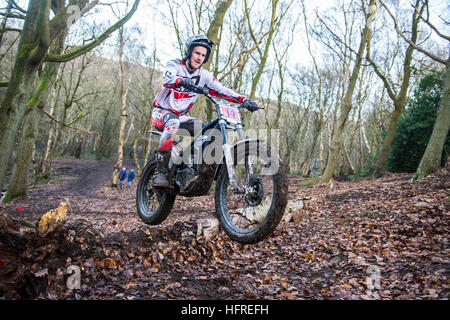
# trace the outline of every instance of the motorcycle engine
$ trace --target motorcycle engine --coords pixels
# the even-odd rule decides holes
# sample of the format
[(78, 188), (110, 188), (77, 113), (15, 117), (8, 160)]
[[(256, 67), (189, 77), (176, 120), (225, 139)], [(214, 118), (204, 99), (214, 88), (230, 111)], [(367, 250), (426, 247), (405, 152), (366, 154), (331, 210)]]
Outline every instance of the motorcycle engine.
[(187, 166), (182, 169), (177, 170), (176, 180), (175, 181), (178, 186), (182, 192), (186, 189), (193, 180), (195, 180), (196, 174), (195, 176), (195, 171), (192, 167), (188, 166)]

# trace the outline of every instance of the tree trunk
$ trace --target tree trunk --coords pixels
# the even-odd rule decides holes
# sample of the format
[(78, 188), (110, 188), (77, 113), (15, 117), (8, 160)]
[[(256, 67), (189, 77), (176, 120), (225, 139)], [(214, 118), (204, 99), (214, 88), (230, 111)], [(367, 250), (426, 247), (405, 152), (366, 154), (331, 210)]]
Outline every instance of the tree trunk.
[(134, 124), (135, 116), (136, 115), (132, 114), (131, 119), (132, 117), (131, 122), (126, 135), (124, 139), (124, 144), (125, 146), (128, 141), (132, 131), (134, 130)]
[(343, 143), (342, 147), (345, 158), (349, 166), (349, 170), (348, 171), (349, 175), (353, 175), (355, 171), (355, 168), (352, 162), (349, 154)]
[(417, 170), (412, 180), (420, 180), (426, 177), (430, 174), (436, 172), (440, 169), (442, 153), (448, 133), (450, 125), (450, 56), (447, 61), (443, 89), (443, 94), (440, 103), (440, 107), (430, 139)]
[(424, 4), (420, 10), (419, 7), (421, 1), (417, 0), (416, 3), (412, 19), (411, 40), (412, 44), (409, 45), (405, 54), (403, 65), (403, 79), (400, 90), (397, 95), (394, 94), (394, 90), (390, 85), (386, 78), (379, 72), (375, 64), (369, 59), (370, 63), (374, 66), (375, 71), (383, 81), (385, 86), (394, 105), (394, 110), (391, 117), (387, 134), (384, 139), (381, 151), (379, 155), (374, 173), (375, 178), (381, 176), (386, 170), (389, 151), (394, 138), (399, 119), (406, 105), (406, 96), (411, 74), (411, 69), (412, 57), (414, 50), (414, 46), (417, 40), (418, 30), (418, 25), (425, 6)]
[(316, 146), (322, 129), (323, 121), (323, 115), (321, 111), (319, 115), (318, 114), (319, 120), (315, 119), (314, 129), (313, 134), (313, 141), (307, 157), (305, 162), (306, 164), (303, 172), (303, 176), (307, 176), (309, 171), (311, 162), (314, 152), (314, 150)]
[[(257, 48), (260, 58), (257, 70), (256, 71), (252, 80), (251, 89), (249, 98), (255, 100), (257, 86), (259, 82), (264, 71), (265, 66), (268, 58), (269, 52), (270, 46), (271, 48), (273, 38), (276, 32), (279, 27), (280, 23), (279, 23), (282, 18), (283, 14), (277, 17), (277, 8), (280, 0), (272, 0), (272, 12), (270, 24), (268, 32), (268, 38), (265, 44), (263, 51), (258, 47)], [(246, 119), (245, 123), (246, 127), (249, 127), (252, 116), (252, 113), (249, 113)], [(254, 40), (256, 44), (257, 42), (252, 32), (251, 33)], [(246, 13), (248, 18), (249, 13), (246, 7)], [(250, 27), (250, 22), (248, 19), (248, 23)], [(251, 26), (249, 30), (252, 30)], [(245, 3), (246, 6), (246, 0)]]
[[(39, 132), (38, 128), (42, 115), (42, 110), (47, 103), (48, 96), (53, 87), (53, 84), (57, 77), (59, 65), (54, 63), (46, 63), (43, 73), (41, 77), (39, 86), (26, 107), (26, 114), (24, 120), (24, 126), (17, 154), (15, 161), (12, 175), (5, 201), (9, 201), (13, 198), (26, 195), (28, 170), (30, 165), (32, 152)], [(59, 55), (64, 49), (64, 43), (68, 32), (63, 32), (54, 43), (54, 47), (51, 51)]]
[(2, 45), (4, 33), (5, 33), (6, 24), (7, 22), (8, 16), (11, 12), (13, 4), (13, 2), (11, 1), (9, 1), (7, 6), (6, 9), (5, 14), (2, 21), (0, 28), (0, 46)]
[(80, 159), (82, 151), (83, 143), (83, 139), (78, 136), (76, 136), (75, 141), (73, 148), (73, 155), (76, 159)]
[[(103, 120), (102, 129), (98, 139), (98, 146), (96, 146), (95, 156), (96, 160), (101, 160), (104, 156), (106, 153), (105, 151), (107, 147), (107, 137), (111, 134), (109, 128), (111, 124), (112, 121), (109, 116), (110, 112), (110, 109), (105, 109), (105, 115), (103, 116)], [(112, 103), (112, 99), (108, 104), (109, 105), (113, 104)], [(112, 96), (116, 96), (113, 93)]]
[(320, 137), (319, 155), (320, 169), (321, 175), (322, 173), (322, 172), (325, 167), (325, 163), (326, 163), (325, 159), (326, 155), (324, 146), (325, 144), (324, 139), (325, 141), (325, 130), (322, 130)]
[(141, 172), (141, 166), (140, 166), (138, 157), (137, 152), (138, 141), (141, 139), (141, 132), (139, 129), (134, 139), (132, 151), (133, 151), (133, 158), (135, 162), (135, 166), (136, 170), (135, 171), (137, 176), (139, 177)]
[(28, 6), (27, 13), (22, 30), (15, 62), (5, 95), (1, 103), (0, 110), (0, 149), (2, 151), (0, 154), (0, 189), (4, 186), (7, 167), (12, 154), (13, 147), (18, 129), (25, 113), (26, 106), (34, 91), (33, 86), (35, 75), (50, 44), (48, 19), (50, 7), (50, 0), (30, 0)]
[(383, 141), (382, 147), (377, 161), (376, 168), (374, 174), (375, 177), (379, 177), (385, 172), (387, 165), (387, 161), (390, 148), (394, 139), (399, 119), (402, 113), (404, 108), (404, 104), (394, 103), (394, 111), (392, 112), (387, 133)]
[[(215, 43), (218, 44), (219, 39), (218, 38), (219, 31), (223, 24), (224, 18), (226, 13), (228, 9), (232, 4), (233, 0), (224, 0), (218, 2), (214, 16), (213, 20), (210, 25), (206, 34), (209, 39)], [(213, 104), (208, 99), (206, 102), (206, 122), (211, 122), (214, 109)], [(213, 46), (208, 62), (204, 64), (204, 68), (211, 71), (210, 69), (213, 59), (214, 48)]]
[[(15, 62), (8, 84), (8, 88), (0, 106), (0, 151), (0, 189), (5, 184), (5, 175), (12, 152), (14, 140), (25, 113), (26, 106), (30, 106), (29, 99), (36, 90), (32, 85), (37, 71), (44, 61), (50, 62), (63, 62), (71, 60), (88, 52), (105, 40), (111, 33), (128, 21), (137, 9), (140, 0), (135, 0), (133, 7), (126, 15), (93, 41), (63, 55), (53, 54), (48, 55), (48, 48), (67, 28), (70, 17), (67, 11), (62, 13), (56, 11), (63, 9), (64, 1), (57, 2), (49, 0), (30, 0), (28, 6), (22, 30)], [(97, 0), (88, 4), (88, 0), (81, 0), (77, 2), (85, 13), (98, 3)], [(54, 19), (49, 20), (51, 3), (55, 14)], [(40, 94), (32, 97), (38, 99)], [(36, 101), (31, 103), (36, 105)]]
[[(22, 30), (15, 62), (8, 84), (8, 88), (0, 106), (0, 151), (0, 189), (5, 184), (5, 174), (8, 166), (8, 162), (12, 154), (14, 140), (31, 96), (35, 89), (32, 85), (36, 72), (40, 67), (44, 60), (48, 62), (63, 62), (71, 60), (88, 52), (100, 44), (113, 32), (129, 20), (138, 7), (140, 0), (135, 0), (132, 8), (126, 15), (94, 40), (63, 55), (53, 54), (48, 55), (48, 47), (68, 28), (69, 11), (61, 12), (56, 11), (63, 9), (64, 1), (57, 2), (49, 0), (30, 0), (28, 6)], [(96, 0), (90, 3), (86, 0), (79, 0), (78, 3), (85, 13), (99, 2)], [(51, 3), (55, 14), (53, 20), (49, 20)]]
[(151, 124), (151, 111), (153, 110), (150, 110), (150, 115), (147, 117), (145, 126), (144, 131), (144, 145), (142, 153), (143, 153), (144, 157), (144, 165), (146, 164), (149, 158), (151, 147), (151, 142), (150, 140), (151, 136), (149, 130), (150, 132)]
[[(14, 198), (26, 195), (28, 170), (29, 168), (36, 139), (37, 128), (42, 115), (41, 109), (43, 108), (42, 102), (46, 100), (45, 96), (48, 92), (48, 83), (50, 76), (46, 71), (41, 78), (41, 83), (35, 95), (26, 108), (27, 109), (23, 131), (14, 165), (12, 176), (4, 202), (8, 202)], [(43, 95), (45, 97), (37, 97)]]
[(342, 137), (348, 117), (350, 111), (352, 107), (352, 98), (354, 90), (358, 77), (362, 62), (363, 54), (367, 44), (371, 36), (371, 29), (374, 18), (376, 6), (376, 0), (370, 0), (369, 9), (366, 21), (366, 25), (362, 33), (360, 45), (356, 58), (355, 64), (348, 85), (341, 110), (341, 112), (336, 130), (331, 143), (327, 164), (325, 171), (321, 178), (320, 182), (326, 182), (331, 179), (335, 168), (335, 164), (342, 140)]
[[(218, 38), (219, 31), (223, 24), (224, 18), (227, 11), (232, 4), (233, 0), (224, 0), (218, 2), (214, 16), (214, 17), (209, 27), (206, 36), (212, 41), (217, 44), (219, 39)], [(205, 69), (209, 70), (213, 59), (214, 48), (213, 46), (208, 62), (203, 65)]]
[[(44, 150), (40, 164), (39, 170), (36, 176), (40, 175), (45, 178), (49, 176), (53, 159), (53, 154), (52, 150), (55, 145), (54, 140), (58, 124), (50, 120), (49, 127), (49, 134), (47, 138), (46, 148)], [(59, 103), (60, 93), (62, 85), (59, 83), (57, 90), (53, 93), (50, 111), (50, 115), (54, 118)], [(63, 65), (58, 66), (58, 70), (56, 75), (55, 84), (62, 81), (62, 75), (64, 71), (64, 63)]]
[[(42, 160), (42, 168), (41, 172), (43, 177), (47, 177), (51, 174), (50, 173), (52, 161), (52, 147), (53, 143), (57, 124), (52, 121), (51, 121), (49, 125), (50, 126), (49, 130), (49, 135), (47, 141), (46, 147)], [(59, 94), (59, 90), (58, 88), (58, 93), (55, 99), (57, 99), (53, 102), (50, 113), (53, 117), (54, 116)]]
[(30, 100), (31, 94), (30, 92), (34, 82), (34, 75), (30, 75), (25, 77), (27, 78), (20, 86), (20, 95), (16, 101), (15, 106), (12, 110), (5, 115), (9, 122), (3, 126), (0, 123), (0, 127), (4, 127), (0, 136), (0, 153), (0, 190), (6, 183), (5, 175), (8, 168), (17, 134), (20, 125), (25, 114), (26, 105), (25, 101)]
[(124, 41), (124, 30), (122, 26), (119, 30), (119, 40), (120, 44), (119, 51), (119, 59), (120, 73), (121, 89), (122, 107), (121, 116), (120, 131), (119, 135), (118, 152), (117, 159), (112, 178), (111, 183), (111, 187), (118, 187), (118, 176), (120, 171), (122, 167), (123, 159), (123, 151), (125, 136), (125, 129), (127, 113), (127, 104), (126, 102), (128, 90), (129, 89), (125, 90), (125, 79), (123, 59)]

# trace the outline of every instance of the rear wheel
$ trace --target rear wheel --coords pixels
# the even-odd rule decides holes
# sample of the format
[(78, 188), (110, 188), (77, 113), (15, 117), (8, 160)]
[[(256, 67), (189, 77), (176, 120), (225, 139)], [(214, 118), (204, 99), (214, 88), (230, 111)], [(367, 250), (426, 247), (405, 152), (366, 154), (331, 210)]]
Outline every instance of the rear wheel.
[(157, 189), (155, 190), (151, 188), (151, 180), (156, 167), (156, 160), (151, 160), (145, 167), (142, 173), (137, 187), (136, 202), (138, 213), (141, 220), (147, 224), (154, 225), (162, 223), (168, 216), (173, 206), (176, 196), (164, 191), (164, 189)]
[[(226, 165), (222, 165), (217, 180), (215, 195), (216, 210), (221, 226), (233, 240), (243, 243), (256, 243), (270, 236), (281, 221), (287, 202), (288, 187), (285, 166), (278, 156), (271, 157), (270, 148), (259, 142), (250, 142), (245, 144), (245, 150), (235, 152), (234, 169), (236, 181), (240, 190), (234, 190), (230, 184)], [(254, 174), (250, 174), (248, 163), (250, 163)]]

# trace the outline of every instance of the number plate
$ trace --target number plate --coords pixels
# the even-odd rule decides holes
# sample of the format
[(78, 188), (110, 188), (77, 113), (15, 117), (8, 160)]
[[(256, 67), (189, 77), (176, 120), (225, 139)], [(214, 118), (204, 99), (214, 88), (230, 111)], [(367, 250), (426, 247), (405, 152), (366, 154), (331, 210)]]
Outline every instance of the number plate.
[(240, 115), (238, 109), (232, 106), (226, 105), (222, 105), (220, 106), (222, 117), (228, 121), (234, 123), (239, 123), (241, 122)]

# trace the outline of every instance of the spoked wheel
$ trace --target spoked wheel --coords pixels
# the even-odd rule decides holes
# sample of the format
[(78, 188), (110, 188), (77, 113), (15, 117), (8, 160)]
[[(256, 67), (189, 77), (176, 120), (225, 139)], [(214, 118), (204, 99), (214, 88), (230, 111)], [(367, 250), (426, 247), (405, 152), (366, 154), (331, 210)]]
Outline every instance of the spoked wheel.
[(259, 142), (248, 142), (244, 150), (235, 152), (234, 170), (238, 189), (233, 188), (229, 180), (226, 164), (221, 167), (217, 180), (215, 196), (216, 210), (221, 225), (225, 231), (233, 240), (243, 243), (255, 243), (266, 238), (275, 230), (282, 218), (287, 202), (288, 187), (285, 167), (278, 156), (270, 157), (270, 148)]
[(155, 160), (148, 162), (141, 175), (137, 188), (136, 203), (139, 216), (144, 223), (154, 225), (162, 223), (168, 216), (173, 206), (176, 196), (164, 191), (164, 189), (151, 189), (151, 181), (156, 165), (156, 161)]

